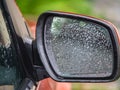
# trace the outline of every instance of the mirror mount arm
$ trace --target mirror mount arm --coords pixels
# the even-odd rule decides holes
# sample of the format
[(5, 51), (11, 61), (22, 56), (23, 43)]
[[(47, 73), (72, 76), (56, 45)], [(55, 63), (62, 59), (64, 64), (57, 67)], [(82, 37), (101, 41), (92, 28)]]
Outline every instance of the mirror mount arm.
[(49, 77), (49, 75), (45, 69), (42, 62), (41, 61), (41, 60), (38, 53), (36, 40), (35, 39), (32, 43), (33, 53), (33, 61), (35, 72), (36, 70), (37, 78), (36, 77), (37, 81), (39, 81)]
[(43, 66), (37, 66), (35, 65), (34, 67), (36, 71), (37, 75), (37, 81), (43, 80), (44, 79), (49, 78), (49, 75)]

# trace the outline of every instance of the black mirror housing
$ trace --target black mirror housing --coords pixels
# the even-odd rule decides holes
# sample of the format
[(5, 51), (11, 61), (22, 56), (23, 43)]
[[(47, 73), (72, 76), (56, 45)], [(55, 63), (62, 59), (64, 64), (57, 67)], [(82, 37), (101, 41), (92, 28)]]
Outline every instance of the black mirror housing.
[(87, 16), (82, 15), (63, 12), (56, 12), (48, 11), (50, 12), (43, 13), (39, 18), (37, 24), (37, 33), (36, 31), (37, 46), (38, 52), (42, 62), (45, 68), (48, 73), (54, 80), (62, 82), (108, 82), (116, 80), (120, 75), (119, 68), (120, 70), (120, 47), (119, 49), (120, 42), (120, 38), (117, 30), (114, 25), (107, 21)]

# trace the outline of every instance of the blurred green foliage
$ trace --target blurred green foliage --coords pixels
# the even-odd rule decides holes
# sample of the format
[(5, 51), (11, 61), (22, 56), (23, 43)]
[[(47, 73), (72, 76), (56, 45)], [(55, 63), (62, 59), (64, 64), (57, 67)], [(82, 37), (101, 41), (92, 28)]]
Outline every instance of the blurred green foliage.
[(16, 0), (17, 3), (23, 14), (28, 16), (29, 15), (39, 16), (40, 14), (46, 11), (51, 10), (64, 11), (68, 12), (72, 12), (81, 14), (85, 14), (89, 15), (96, 16), (94, 12), (93, 14), (93, 7), (92, 9), (93, 0), (23, 0), (25, 1), (21, 0)]

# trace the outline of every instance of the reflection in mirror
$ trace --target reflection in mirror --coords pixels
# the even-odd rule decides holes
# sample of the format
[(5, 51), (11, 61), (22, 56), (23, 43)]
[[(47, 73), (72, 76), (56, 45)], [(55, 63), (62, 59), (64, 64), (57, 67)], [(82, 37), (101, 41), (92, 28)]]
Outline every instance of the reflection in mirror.
[[(47, 53), (52, 57), (52, 56), (55, 58), (52, 58), (51, 63), (54, 67), (55, 71), (60, 75), (65, 77), (108, 77), (112, 74), (113, 68), (113, 56), (114, 58), (113, 52), (113, 48), (110, 36), (108, 31), (106, 27), (103, 26), (93, 22), (84, 20), (59, 17), (49, 17), (46, 22), (45, 40), (46, 44), (46, 48), (48, 49)], [(52, 50), (53, 54), (49, 53), (49, 50)]]

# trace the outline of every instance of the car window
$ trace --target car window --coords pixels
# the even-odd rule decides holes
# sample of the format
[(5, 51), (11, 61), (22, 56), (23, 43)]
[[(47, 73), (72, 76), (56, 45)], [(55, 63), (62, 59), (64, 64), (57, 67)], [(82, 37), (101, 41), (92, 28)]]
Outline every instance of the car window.
[(1, 6), (0, 9), (0, 90), (12, 90), (17, 89), (18, 85), (21, 81), (21, 77), (22, 79), (21, 75), (18, 64), (17, 65), (18, 59), (17, 54), (12, 40), (11, 31), (9, 27), (6, 19), (5, 19)]

